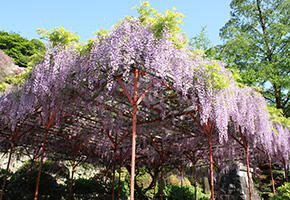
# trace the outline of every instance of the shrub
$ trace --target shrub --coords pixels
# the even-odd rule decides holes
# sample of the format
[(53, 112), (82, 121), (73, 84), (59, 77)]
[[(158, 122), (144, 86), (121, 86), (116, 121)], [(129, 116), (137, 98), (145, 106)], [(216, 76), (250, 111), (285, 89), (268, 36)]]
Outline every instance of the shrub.
[[(164, 198), (167, 200), (181, 200), (182, 198), (181, 186), (179, 185), (166, 185), (163, 191)], [(194, 199), (195, 195), (195, 188), (192, 186), (184, 186), (183, 189), (183, 199), (185, 200), (189, 200)], [(209, 198), (203, 193), (202, 192), (200, 188), (198, 188), (197, 195), (197, 199), (202, 200), (208, 200)]]
[(276, 194), (270, 194), (269, 197), (270, 195), (270, 200), (290, 200), (290, 183), (285, 183), (285, 184), (281, 186), (276, 189)]

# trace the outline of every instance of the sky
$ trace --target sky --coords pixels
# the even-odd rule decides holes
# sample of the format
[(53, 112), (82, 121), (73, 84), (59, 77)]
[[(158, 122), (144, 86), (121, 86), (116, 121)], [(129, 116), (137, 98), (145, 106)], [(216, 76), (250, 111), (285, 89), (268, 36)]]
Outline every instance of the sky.
[[(67, 30), (77, 33), (81, 38), (81, 42), (85, 42), (90, 38), (94, 37), (94, 33), (102, 27), (106, 29), (110, 28), (119, 20), (127, 16), (138, 16), (137, 11), (131, 8), (136, 5), (139, 6), (141, 2), (140, 0), (83, 0), (79, 1), (71, 0), (0, 0), (0, 30), (8, 32), (16, 32), (27, 39), (40, 38), (36, 31), (39, 28), (50, 30), (62, 25)], [(219, 31), (230, 18), (230, 4), (231, 0), (150, 0), (150, 5), (163, 14), (166, 8), (170, 10), (174, 7), (178, 10), (175, 11), (185, 14), (184, 23), (181, 27), (183, 32), (190, 38), (200, 33), (202, 27), (206, 26), (207, 35), (213, 45), (222, 44), (219, 35)]]

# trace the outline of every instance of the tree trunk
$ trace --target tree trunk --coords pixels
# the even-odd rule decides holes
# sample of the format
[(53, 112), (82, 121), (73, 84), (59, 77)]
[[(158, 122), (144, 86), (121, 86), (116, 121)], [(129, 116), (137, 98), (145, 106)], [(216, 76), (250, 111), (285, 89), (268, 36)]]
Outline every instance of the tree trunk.
[(275, 83), (273, 86), (274, 90), (276, 107), (278, 109), (282, 109), (284, 113), (285, 109), (285, 108), (283, 104), (282, 97), (281, 86), (277, 86)]

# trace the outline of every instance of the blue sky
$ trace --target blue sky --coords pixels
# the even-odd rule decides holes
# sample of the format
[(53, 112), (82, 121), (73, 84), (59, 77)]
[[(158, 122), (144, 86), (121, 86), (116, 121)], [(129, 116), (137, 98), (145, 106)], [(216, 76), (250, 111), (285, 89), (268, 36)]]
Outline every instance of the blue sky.
[[(109, 28), (119, 20), (125, 16), (138, 16), (136, 10), (130, 9), (136, 5), (140, 5), (141, 0), (82, 0), (80, 1), (68, 0), (0, 0), (0, 30), (18, 32), (24, 37), (30, 39), (35, 38), (39, 39), (35, 29), (42, 28), (50, 30), (59, 26), (63, 26), (67, 30), (77, 32), (83, 43), (94, 36), (93, 32), (98, 31), (100, 27)], [(185, 15), (184, 22), (182, 28), (189, 38), (198, 34), (203, 26), (207, 25), (207, 33), (212, 45), (220, 44), (219, 33), (219, 29), (223, 27), (230, 18), (230, 4), (231, 0), (151, 0), (150, 5), (159, 11), (163, 13), (167, 7), (170, 11), (174, 7), (180, 12)]]

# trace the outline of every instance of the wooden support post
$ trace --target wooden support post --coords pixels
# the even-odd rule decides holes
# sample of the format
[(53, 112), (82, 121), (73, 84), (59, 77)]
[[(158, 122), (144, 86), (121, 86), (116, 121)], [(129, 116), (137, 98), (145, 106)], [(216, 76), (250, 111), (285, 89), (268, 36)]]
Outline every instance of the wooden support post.
[(133, 116), (132, 139), (132, 143), (131, 162), (131, 174), (130, 193), (130, 200), (134, 200), (135, 176), (135, 166), (136, 148), (136, 132), (137, 126), (137, 103), (138, 97), (137, 86), (139, 70), (135, 69), (134, 74), (134, 88), (133, 107)]
[(50, 114), (49, 114), (47, 123), (45, 127), (45, 134), (44, 136), (42, 149), (41, 156), (40, 164), (39, 169), (37, 181), (35, 193), (34, 200), (37, 200), (38, 196), (40, 180), (42, 168), (44, 157), (45, 150), (46, 146), (46, 142), (49, 130), (54, 125), (53, 123), (56, 117), (58, 112), (60, 109), (61, 105), (59, 105), (51, 118)]
[(242, 133), (240, 125), (239, 127), (239, 133), (241, 138), (245, 153), (246, 160), (247, 170), (248, 181), (249, 191), (250, 200), (252, 200), (252, 191), (251, 184), (250, 169), (249, 163), (248, 150), (248, 145), (246, 139), (246, 138)]
[(48, 133), (48, 129), (46, 129), (44, 137), (42, 150), (41, 155), (41, 157), (39, 169), (37, 181), (35, 193), (34, 200), (37, 200), (39, 191), (40, 180), (42, 169), (42, 168), (44, 157), (45, 150), (47, 137)]

